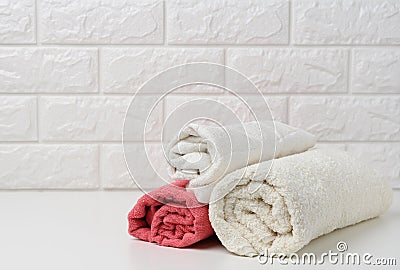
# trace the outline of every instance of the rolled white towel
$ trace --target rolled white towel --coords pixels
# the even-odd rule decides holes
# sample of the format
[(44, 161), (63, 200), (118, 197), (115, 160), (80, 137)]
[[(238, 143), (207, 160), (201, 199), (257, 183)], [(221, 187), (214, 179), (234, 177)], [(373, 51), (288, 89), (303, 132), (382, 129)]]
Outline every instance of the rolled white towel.
[[(373, 218), (381, 214), (389, 208), (392, 198), (392, 191), (388, 183), (382, 180), (372, 169), (349, 156), (346, 152), (326, 149), (313, 149), (306, 152), (249, 166), (243, 176), (243, 168), (228, 175), (218, 183), (213, 191), (211, 198), (220, 198), (221, 194), (225, 194), (225, 190), (231, 190), (225, 197), (209, 205), (209, 215), (212, 226), (224, 246), (230, 251), (239, 255), (252, 256), (263, 254), (268, 248), (268, 253), (283, 253), (288, 254), (299, 250), (313, 239), (337, 229), (354, 224), (367, 219)], [(240, 177), (239, 183), (232, 189), (231, 185), (232, 180)]]
[(168, 162), (170, 165), (170, 174), (173, 179), (190, 179), (189, 188), (192, 188), (199, 202), (208, 203), (213, 186), (225, 175), (236, 170), (252, 164), (305, 151), (315, 145), (315, 137), (311, 134), (303, 130), (289, 126), (280, 122), (266, 121), (264, 122), (249, 122), (242, 125), (235, 125), (220, 127), (192, 124), (185, 127), (176, 138), (172, 140), (166, 150)]

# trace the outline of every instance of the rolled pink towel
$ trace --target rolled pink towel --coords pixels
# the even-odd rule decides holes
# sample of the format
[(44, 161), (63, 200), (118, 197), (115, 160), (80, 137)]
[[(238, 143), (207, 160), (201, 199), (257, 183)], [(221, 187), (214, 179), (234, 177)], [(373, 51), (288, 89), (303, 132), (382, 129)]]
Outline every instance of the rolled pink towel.
[(128, 215), (129, 228), (128, 231), (130, 235), (145, 241), (158, 243), (158, 245), (176, 247), (187, 247), (214, 234), (214, 232), (211, 226), (208, 215), (208, 205), (200, 204), (193, 193), (188, 192), (184, 189), (189, 181), (187, 180), (180, 180), (159, 188), (141, 197)]

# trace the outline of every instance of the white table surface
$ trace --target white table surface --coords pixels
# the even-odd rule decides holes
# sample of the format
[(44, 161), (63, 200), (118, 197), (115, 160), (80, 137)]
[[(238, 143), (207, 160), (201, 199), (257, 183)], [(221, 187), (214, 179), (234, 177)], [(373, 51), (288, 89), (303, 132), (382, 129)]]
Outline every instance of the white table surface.
[[(278, 265), (261, 265), (256, 258), (248, 258), (237, 256), (228, 252), (215, 237), (201, 242), (189, 248), (178, 249), (159, 246), (131, 238), (127, 233), (127, 222), (126, 215), (141, 194), (139, 191), (98, 191), (88, 192), (66, 191), (1, 191), (0, 196), (0, 269), (39, 269), (43, 270), (112, 269), (220, 269), (258, 269), (283, 268)], [(329, 250), (336, 251), (336, 242), (345, 241), (349, 246), (348, 252), (370, 253), (377, 257), (396, 257), (399, 270), (400, 260), (400, 192), (396, 191), (391, 209), (381, 217), (339, 230), (312, 241), (302, 252), (313, 252), (318, 255)], [(340, 269), (344, 266), (326, 265), (307, 267), (321, 269)], [(305, 267), (289, 265), (286, 269), (304, 269)]]

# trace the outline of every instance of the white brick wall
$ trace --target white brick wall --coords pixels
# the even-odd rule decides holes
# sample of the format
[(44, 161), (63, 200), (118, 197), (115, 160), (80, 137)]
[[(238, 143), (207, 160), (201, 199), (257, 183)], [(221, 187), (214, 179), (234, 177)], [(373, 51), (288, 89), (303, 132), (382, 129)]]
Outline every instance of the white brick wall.
[[(321, 146), (348, 150), (380, 172), (396, 187), (400, 187), (400, 2), (396, 0), (170, 0), (163, 1), (151, 0), (15, 0), (0, 2), (0, 189), (112, 189), (135, 188), (124, 163), (121, 139), (124, 116), (134, 92), (151, 77), (172, 66), (189, 62), (209, 62), (228, 65), (249, 77), (262, 92), (269, 103), (274, 118), (309, 130), (317, 135)], [(159, 141), (162, 123), (177, 106), (195, 98), (211, 99), (225, 104), (243, 120), (251, 119), (251, 113), (235, 98), (214, 87), (195, 86), (184, 88), (166, 98), (154, 111), (146, 135), (151, 142), (148, 149), (151, 161), (158, 172), (165, 176), (165, 163)], [(158, 175), (146, 173), (149, 165), (143, 161), (142, 152), (138, 161), (143, 170), (137, 175), (150, 186), (158, 184)], [(133, 129), (131, 138), (135, 141), (132, 150), (138, 149), (143, 131)], [(256, 111), (265, 109), (259, 97), (248, 94)], [(218, 109), (205, 106), (208, 113), (215, 114), (227, 121), (232, 120)], [(146, 110), (157, 93), (144, 97), (139, 110)], [(229, 87), (235, 87), (235, 81), (226, 76), (225, 80)]]
[(124, 117), (129, 104), (129, 98), (123, 97), (102, 97), (98, 96), (60, 97), (53, 97), (41, 96), (39, 104), (39, 120), (40, 118), (39, 132), (41, 140), (46, 141), (120, 141)]
[(22, 48), (0, 47), (0, 68), (2, 72), (0, 74), (0, 93), (89, 93), (98, 92), (98, 68), (97, 49), (89, 48), (56, 48), (30, 47)]
[(192, 48), (131, 48), (106, 48), (101, 51), (101, 76), (102, 90), (107, 93), (135, 93), (139, 87), (154, 76), (166, 69), (176, 65), (183, 64), (189, 62), (208, 62), (224, 64), (224, 49)]
[(396, 0), (311, 0), (293, 1), (294, 40), (296, 44), (374, 44), (400, 44), (400, 29), (398, 26), (400, 22), (400, 3)]
[(392, 97), (340, 96), (328, 97), (291, 97), (289, 104), (289, 123), (298, 126), (302, 127), (317, 135), (320, 140), (333, 141), (342, 141), (346, 140), (355, 141), (367, 141), (371, 140), (394, 141), (400, 141), (400, 97)]
[(37, 141), (37, 104), (36, 97), (3, 96), (0, 96), (0, 140), (4, 142), (5, 141)]
[(42, 43), (59, 44), (159, 44), (163, 42), (163, 3), (159, 1), (150, 1), (144, 0), (138, 1), (120, 0), (108, 1), (96, 0), (39, 0), (38, 11), (39, 15), (38, 20), (40, 32), (39, 39)]
[(35, 41), (36, 20), (35, 7), (35, 0), (20, 0), (16, 1), (2, 1), (0, 5), (0, 43), (25, 44), (34, 43)]
[(71, 189), (74, 188), (99, 188), (98, 146), (94, 145), (58, 145), (28, 144), (1, 144), (0, 149), (0, 188), (10, 189), (19, 188), (44, 188), (42, 189), (63, 188)]
[(347, 92), (347, 87), (348, 51), (343, 49), (321, 49), (317, 48), (309, 49), (300, 49), (296, 48), (284, 49), (260, 49), (228, 49), (226, 56), (227, 65), (242, 71), (251, 81), (255, 83), (263, 93), (312, 93)]
[(271, 0), (225, 1), (205, 0), (201, 1), (193, 0), (175, 0), (171, 1), (167, 1), (167, 15), (168, 43), (173, 44), (288, 44), (288, 1), (283, 0)]

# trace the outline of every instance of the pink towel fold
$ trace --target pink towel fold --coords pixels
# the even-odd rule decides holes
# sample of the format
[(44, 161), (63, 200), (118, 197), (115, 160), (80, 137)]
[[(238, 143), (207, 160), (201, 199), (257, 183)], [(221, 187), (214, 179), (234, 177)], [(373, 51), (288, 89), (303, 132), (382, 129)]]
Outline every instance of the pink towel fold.
[(180, 180), (159, 188), (141, 197), (128, 215), (129, 228), (128, 230), (129, 234), (144, 241), (155, 242), (159, 245), (175, 247), (187, 247), (214, 234), (214, 232), (211, 226), (208, 215), (208, 205), (200, 204), (193, 193), (189, 193), (184, 189), (189, 181), (185, 180)]

